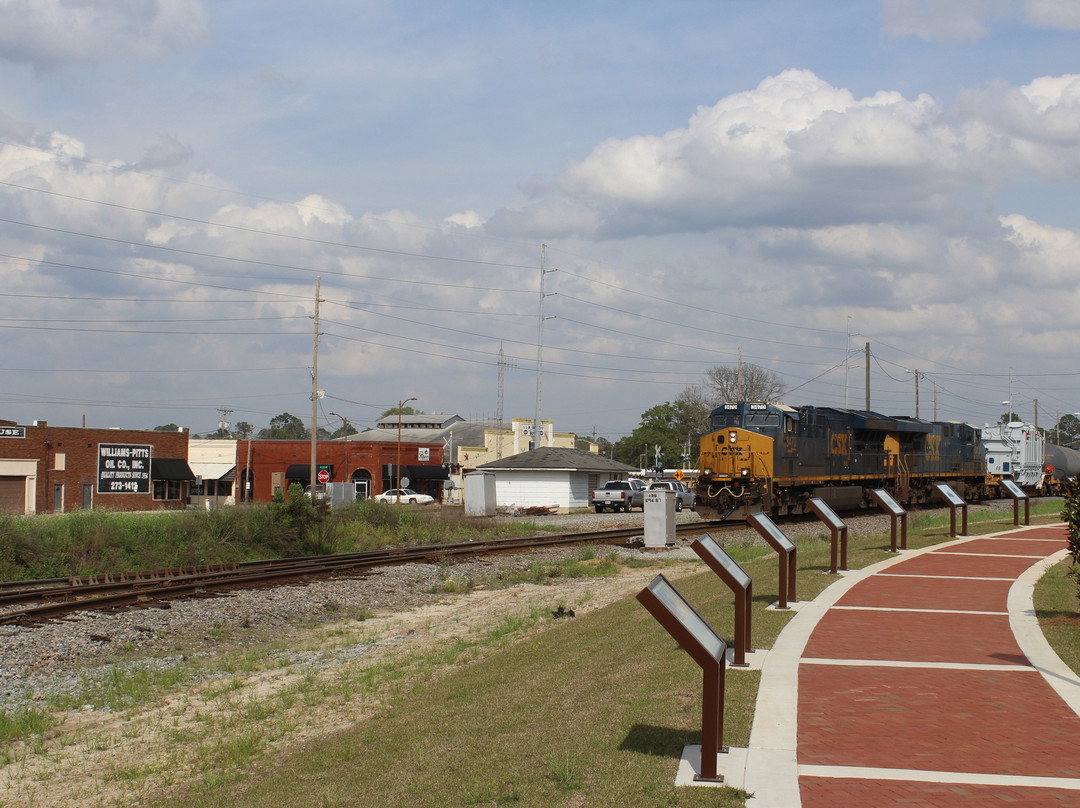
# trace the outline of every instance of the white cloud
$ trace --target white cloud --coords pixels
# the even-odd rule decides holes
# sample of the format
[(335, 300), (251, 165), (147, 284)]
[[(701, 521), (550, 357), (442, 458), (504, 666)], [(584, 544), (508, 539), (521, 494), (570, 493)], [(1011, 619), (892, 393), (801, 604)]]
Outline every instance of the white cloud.
[(91, 64), (121, 60), (155, 61), (196, 46), (205, 41), (209, 30), (209, 16), (203, 0), (115, 0), (105, 3), (94, 0), (0, 0), (0, 59), (31, 65), (40, 72), (50, 71), (70, 63)]
[(977, 40), (989, 34), (988, 21), (1019, 19), (1036, 28), (1067, 30), (1080, 30), (1080, 5), (1073, 0), (946, 0), (882, 0), (883, 31), (894, 38), (912, 36), (927, 40)]
[[(891, 90), (860, 99), (804, 70), (790, 70), (761, 82), (755, 89), (730, 95), (711, 107), (701, 107), (685, 127), (660, 135), (605, 140), (581, 161), (570, 163), (550, 188), (534, 185), (537, 201), (517, 215), (533, 226), (548, 224), (607, 235), (708, 230), (722, 226), (778, 225), (810, 228), (892, 220), (910, 222), (949, 222), (965, 207), (957, 201), (958, 194), (986, 195), (1020, 172), (1056, 180), (1080, 174), (1080, 76), (1042, 77), (1019, 89), (1002, 84), (960, 96), (956, 106), (949, 109), (925, 94), (910, 100)], [(564, 213), (589, 209), (591, 215), (574, 219)], [(542, 198), (553, 189), (562, 192), (562, 200)], [(513, 218), (503, 212), (493, 218), (493, 224)]]
[(914, 36), (930, 40), (975, 40), (987, 35), (987, 30), (983, 22), (985, 18), (1003, 15), (1009, 11), (1010, 3), (1006, 0), (949, 0), (945, 3), (934, 0), (882, 0), (883, 29), (886, 33), (894, 37)]
[(1028, 22), (1037, 27), (1067, 30), (1080, 30), (1080, 5), (1074, 0), (1022, 0), (1022, 4), (1025, 18)]

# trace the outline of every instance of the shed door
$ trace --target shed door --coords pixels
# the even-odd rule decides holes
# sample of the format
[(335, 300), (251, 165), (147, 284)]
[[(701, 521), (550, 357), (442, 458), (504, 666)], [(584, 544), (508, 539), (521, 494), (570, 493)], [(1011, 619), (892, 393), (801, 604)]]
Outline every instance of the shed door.
[(0, 476), (0, 513), (23, 515), (25, 511), (26, 489), (26, 478), (21, 476)]

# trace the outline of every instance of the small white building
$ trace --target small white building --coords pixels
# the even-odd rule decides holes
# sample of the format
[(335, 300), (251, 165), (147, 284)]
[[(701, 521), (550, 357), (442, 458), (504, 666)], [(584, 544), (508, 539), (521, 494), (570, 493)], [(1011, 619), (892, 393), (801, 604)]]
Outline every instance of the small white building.
[(497, 506), (502, 507), (518, 507), (555, 506), (566, 510), (590, 507), (590, 492), (612, 479), (625, 479), (635, 468), (592, 452), (572, 448), (542, 447), (536, 449), (486, 463), (477, 467), (477, 471), (494, 472)]

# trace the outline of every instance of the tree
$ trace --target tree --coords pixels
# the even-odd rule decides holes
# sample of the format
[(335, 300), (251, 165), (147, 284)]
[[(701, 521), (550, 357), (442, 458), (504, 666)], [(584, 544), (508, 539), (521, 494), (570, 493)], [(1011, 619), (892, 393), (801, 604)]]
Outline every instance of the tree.
[(289, 413), (285, 412), (271, 419), (269, 428), (260, 430), (258, 437), (262, 439), (310, 439), (310, 433), (301, 419)]
[(254, 433), (254, 427), (248, 422), (244, 421), (240, 421), (235, 424), (233, 436), (237, 438), (247, 438)]
[(178, 425), (172, 423), (170, 424), (155, 426), (153, 431), (164, 432), (175, 432), (179, 431)]
[(664, 463), (669, 466), (674, 464), (684, 455), (685, 438), (682, 432), (682, 422), (680, 409), (669, 401), (655, 406), (643, 413), (641, 424), (628, 436), (621, 439), (615, 444), (614, 451), (615, 459), (628, 464), (642, 468), (655, 468), (657, 446)]
[(351, 435), (358, 434), (358, 430), (354, 428), (351, 424), (348, 424), (346, 432), (346, 427), (343, 423), (343, 425), (330, 434), (330, 438), (336, 439), (339, 438), (344, 438), (346, 434)]
[[(397, 417), (399, 413), (398, 407), (393, 407), (383, 412), (379, 417), (379, 421), (392, 416)], [(421, 414), (421, 411), (409, 406), (403, 406), (400, 411), (401, 415)]]
[(1055, 427), (1049, 431), (1047, 439), (1051, 444), (1066, 446), (1074, 446), (1080, 439), (1080, 421), (1075, 414), (1066, 414), (1059, 419)]
[(780, 376), (758, 365), (744, 362), (741, 366), (741, 381), (739, 367), (719, 365), (707, 370), (704, 384), (707, 399), (712, 402), (714, 407), (727, 402), (759, 401), (763, 402), (778, 401), (786, 391), (786, 385)]

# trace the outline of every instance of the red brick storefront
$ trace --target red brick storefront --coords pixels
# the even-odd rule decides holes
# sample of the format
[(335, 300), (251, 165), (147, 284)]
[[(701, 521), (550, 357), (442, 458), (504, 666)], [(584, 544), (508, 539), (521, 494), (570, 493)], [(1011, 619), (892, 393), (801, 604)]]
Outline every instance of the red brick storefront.
[(167, 432), (140, 430), (50, 426), (41, 421), (25, 426), (8, 421), (0, 421), (0, 512), (18, 514), (65, 512), (91, 507), (124, 510), (182, 509), (186, 504), (188, 482), (195, 479), (187, 465), (189, 431)]
[[(402, 477), (409, 477), (409, 487), (432, 496), (439, 502), (443, 497), (443, 481), (448, 478), (443, 463), (444, 448), (442, 442), (428, 443), (353, 440), (347, 441), (336, 440), (317, 442), (316, 466), (328, 473), (331, 482), (356, 482), (363, 485), (362, 495), (373, 496), (396, 486), (399, 451)], [(310, 483), (311, 441), (307, 440), (256, 440), (250, 441), (250, 465), (253, 487), (251, 499), (256, 502), (269, 502), (277, 488), (287, 492), (289, 484), (295, 482), (307, 487)], [(249, 464), (249, 440), (238, 440), (237, 445), (236, 498), (239, 502), (248, 500), (246, 483)]]

